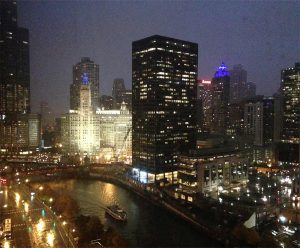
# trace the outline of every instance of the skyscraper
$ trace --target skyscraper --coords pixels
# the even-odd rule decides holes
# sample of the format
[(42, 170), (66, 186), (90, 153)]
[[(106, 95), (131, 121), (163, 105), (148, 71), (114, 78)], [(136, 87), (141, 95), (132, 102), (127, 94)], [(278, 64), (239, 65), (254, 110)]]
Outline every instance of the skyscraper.
[(133, 42), (132, 50), (132, 88), (133, 100), (132, 104), (133, 118), (133, 166), (140, 181), (145, 182), (151, 182), (165, 180), (176, 182), (177, 175), (176, 168), (179, 154), (186, 153), (195, 147), (196, 131), (196, 92), (198, 57), (198, 45), (194, 43), (156, 35)]
[(122, 97), (126, 89), (125, 87), (124, 80), (125, 79), (119, 78), (115, 79), (114, 80), (112, 90), (112, 96), (114, 100), (114, 107), (119, 109), (123, 100)]
[(242, 68), (244, 67), (240, 64), (236, 65), (235, 65), (231, 71), (230, 69), (230, 103), (235, 103), (240, 102), (243, 98), (247, 80), (247, 71)]
[(99, 151), (100, 145), (100, 137), (99, 122), (97, 118), (96, 113), (92, 110), (91, 97), (91, 91), (89, 83), (89, 79), (86, 73), (84, 73), (80, 86), (79, 91), (79, 103), (78, 110), (70, 110), (70, 112), (63, 115), (61, 119), (62, 129), (62, 139), (63, 149), (68, 152), (73, 153), (89, 154), (94, 154)]
[(286, 163), (299, 164), (299, 156), (300, 134), (300, 75), (300, 63), (295, 63), (295, 68), (289, 68), (282, 70), (281, 75), (282, 102), (283, 106), (283, 123), (281, 136), (281, 140), (279, 150), (279, 162)]
[(226, 134), (226, 128), (228, 125), (228, 110), (230, 91), (230, 75), (227, 68), (223, 62), (218, 68), (212, 80), (212, 115), (212, 119), (211, 132), (219, 134)]
[(198, 80), (197, 89), (197, 96), (198, 108), (197, 106), (198, 111), (197, 115), (198, 119), (198, 125), (202, 131), (207, 130), (209, 130), (209, 128), (211, 124), (211, 113), (212, 93), (212, 88), (211, 81), (203, 80)]
[(247, 82), (245, 86), (244, 93), (242, 97), (243, 99), (247, 99), (254, 98), (256, 95), (256, 84), (252, 82)]
[(0, 1), (0, 146), (6, 152), (17, 152), (24, 148), (34, 148), (39, 145), (40, 137), (40, 116), (35, 114), (30, 114), (30, 74), (29, 51), (29, 33), (27, 29), (19, 27), (17, 21), (17, 8), (16, 1), (5, 1)]
[(90, 87), (91, 95), (91, 104), (93, 111), (96, 111), (99, 106), (100, 106), (99, 89), (99, 65), (94, 63), (94, 61), (91, 61), (89, 57), (83, 57), (80, 62), (73, 66), (73, 82), (70, 86), (70, 109), (74, 110), (78, 110), (80, 105), (80, 90), (82, 82), (84, 78), (84, 77), (88, 78)]
[(17, 20), (17, 8), (16, 1), (0, 1), (0, 121), (5, 119), (12, 122), (16, 114), (26, 113), (30, 113), (30, 78), (29, 55), (29, 33), (27, 29), (18, 27)]

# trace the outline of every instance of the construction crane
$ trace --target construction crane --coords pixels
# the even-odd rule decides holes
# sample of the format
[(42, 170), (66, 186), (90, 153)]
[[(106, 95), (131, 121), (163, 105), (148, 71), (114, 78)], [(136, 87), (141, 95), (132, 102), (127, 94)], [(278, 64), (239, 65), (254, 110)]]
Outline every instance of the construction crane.
[(131, 126), (130, 128), (128, 128), (127, 132), (123, 140), (121, 148), (118, 152), (117, 151), (114, 158), (115, 162), (118, 162), (119, 158), (119, 157), (121, 154), (124, 148), (125, 144), (126, 141), (132, 128)]

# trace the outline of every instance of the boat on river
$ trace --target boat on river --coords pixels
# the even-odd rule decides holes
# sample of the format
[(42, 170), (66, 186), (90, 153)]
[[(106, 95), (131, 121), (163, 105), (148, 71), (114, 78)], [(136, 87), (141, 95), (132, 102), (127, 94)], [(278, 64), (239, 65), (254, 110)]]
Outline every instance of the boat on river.
[(116, 205), (107, 206), (105, 210), (105, 212), (115, 219), (121, 221), (126, 221), (127, 219), (127, 215), (125, 211), (117, 205), (115, 204)]

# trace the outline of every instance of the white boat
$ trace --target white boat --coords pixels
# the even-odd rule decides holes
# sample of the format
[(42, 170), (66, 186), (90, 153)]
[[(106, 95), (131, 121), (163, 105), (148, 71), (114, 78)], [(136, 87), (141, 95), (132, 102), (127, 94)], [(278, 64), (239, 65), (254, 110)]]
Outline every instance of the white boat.
[(125, 211), (117, 205), (110, 205), (112, 206), (107, 206), (105, 210), (107, 214), (108, 214), (114, 218), (114, 219), (122, 221), (126, 221), (127, 219), (127, 215)]

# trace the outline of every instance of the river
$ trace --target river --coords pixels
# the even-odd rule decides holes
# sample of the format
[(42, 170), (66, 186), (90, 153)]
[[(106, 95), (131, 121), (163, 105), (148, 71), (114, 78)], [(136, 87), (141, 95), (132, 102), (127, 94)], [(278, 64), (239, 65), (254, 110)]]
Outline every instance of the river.
[[(105, 226), (112, 226), (118, 230), (121, 234), (129, 240), (133, 247), (214, 247), (218, 244), (213, 241), (197, 230), (188, 223), (166, 210), (159, 207), (155, 206), (146, 200), (131, 192), (116, 185), (99, 181), (73, 180), (47, 183), (54, 189), (63, 191), (68, 193), (76, 199), (80, 207), (81, 214), (90, 215), (97, 215)], [(105, 215), (104, 206), (117, 203), (124, 208), (128, 215), (128, 219), (126, 223), (120, 223)]]

